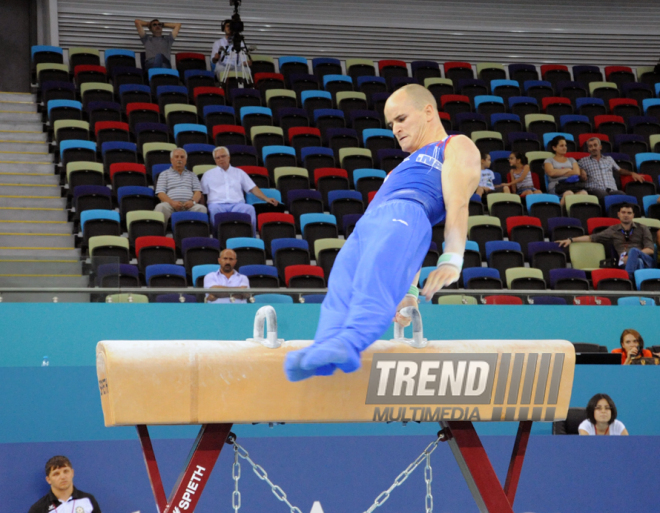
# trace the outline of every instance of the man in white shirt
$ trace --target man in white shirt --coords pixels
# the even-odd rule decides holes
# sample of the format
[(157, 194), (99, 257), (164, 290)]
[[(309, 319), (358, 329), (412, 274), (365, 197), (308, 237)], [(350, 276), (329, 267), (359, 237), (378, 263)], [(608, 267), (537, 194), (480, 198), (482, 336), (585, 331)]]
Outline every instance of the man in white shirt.
[(215, 216), (220, 213), (233, 212), (249, 214), (252, 222), (253, 228), (256, 229), (256, 213), (254, 207), (245, 202), (244, 193), (250, 192), (260, 199), (275, 206), (280, 203), (275, 199), (267, 197), (243, 170), (230, 165), (230, 155), (227, 147), (217, 147), (212, 153), (217, 166), (203, 174), (201, 182), (201, 190), (207, 197), (207, 203), (211, 221), (215, 227)]
[[(235, 252), (230, 249), (226, 249), (221, 252), (218, 261), (221, 267), (218, 271), (207, 274), (204, 279), (204, 288), (209, 289), (240, 288), (249, 289), (249, 281), (248, 277), (237, 272), (234, 268), (237, 262), (237, 257)], [(246, 303), (247, 294), (233, 294), (231, 299), (227, 294), (207, 294), (207, 303), (214, 303), (218, 304), (227, 303)]]

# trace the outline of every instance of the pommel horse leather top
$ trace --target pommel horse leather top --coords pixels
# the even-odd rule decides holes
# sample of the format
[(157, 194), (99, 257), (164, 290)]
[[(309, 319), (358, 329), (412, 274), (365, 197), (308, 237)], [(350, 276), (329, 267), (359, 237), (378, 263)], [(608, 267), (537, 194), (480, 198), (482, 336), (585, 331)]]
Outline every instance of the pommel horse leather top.
[(309, 340), (288, 340), (276, 348), (269, 348), (252, 339), (247, 341), (170, 340), (166, 341), (102, 341), (97, 344), (97, 371), (106, 426), (279, 422), (298, 423), (365, 422), (395, 420), (445, 421), (454, 420), (485, 421), (552, 421), (565, 419), (569, 406), (575, 366), (575, 352), (571, 342), (560, 340), (475, 340), (429, 341), (424, 347), (415, 348), (399, 340), (375, 342), (362, 355), (362, 368), (351, 375), (338, 371), (331, 377), (318, 377), (295, 383), (287, 381), (282, 367), (286, 353), (312, 344)]

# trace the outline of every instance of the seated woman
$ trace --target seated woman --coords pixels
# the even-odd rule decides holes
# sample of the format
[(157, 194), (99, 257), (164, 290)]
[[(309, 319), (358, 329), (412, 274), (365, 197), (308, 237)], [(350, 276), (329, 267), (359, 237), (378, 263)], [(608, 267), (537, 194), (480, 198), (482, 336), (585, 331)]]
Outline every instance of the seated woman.
[(541, 190), (535, 189), (527, 158), (522, 152), (512, 152), (508, 159), (511, 167), (510, 176), (511, 180), (507, 185), (511, 188), (512, 192), (516, 193), (522, 198), (530, 194), (540, 194)]
[(640, 333), (633, 329), (625, 329), (620, 336), (620, 342), (621, 348), (612, 349), (612, 353), (621, 354), (621, 363), (624, 365), (630, 365), (633, 360), (639, 358), (649, 358), (653, 356), (652, 352), (647, 349), (644, 349), (644, 341)]
[(587, 418), (579, 425), (578, 430), (580, 435), (604, 435), (617, 436), (619, 435), (628, 436), (629, 434), (623, 423), (616, 419), (617, 415), (617, 409), (612, 399), (606, 394), (597, 394), (590, 399), (586, 408)]
[(552, 194), (556, 194), (561, 197), (561, 205), (564, 205), (566, 196), (574, 194), (588, 194), (584, 187), (584, 183), (580, 181), (581, 173), (578, 165), (575, 159), (566, 157), (567, 147), (566, 139), (562, 136), (556, 136), (549, 144), (554, 153), (553, 157), (549, 158), (544, 161), (544, 169), (545, 173), (548, 178), (548, 192)]

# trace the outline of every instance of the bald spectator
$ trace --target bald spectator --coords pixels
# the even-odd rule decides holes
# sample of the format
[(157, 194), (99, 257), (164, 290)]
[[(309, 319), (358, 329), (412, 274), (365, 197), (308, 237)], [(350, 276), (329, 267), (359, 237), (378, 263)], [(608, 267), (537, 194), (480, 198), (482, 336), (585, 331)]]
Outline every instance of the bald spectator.
[[(181, 23), (164, 23), (156, 19), (149, 21), (135, 19), (135, 25), (145, 49), (145, 69), (148, 70), (152, 68), (171, 68), (170, 56), (173, 43), (178, 34), (181, 27)], [(173, 30), (169, 35), (163, 35), (163, 28), (169, 28)], [(148, 35), (143, 28), (148, 27), (152, 34)]]
[[(249, 289), (249, 281), (248, 277), (239, 273), (234, 269), (237, 262), (237, 257), (235, 252), (230, 249), (226, 249), (221, 252), (218, 261), (221, 267), (218, 271), (207, 274), (204, 279), (204, 289), (215, 289), (238, 288)], [(246, 303), (247, 294), (231, 294), (218, 292), (211, 294), (207, 294), (207, 303), (215, 303), (217, 304), (235, 302), (233, 303)]]
[(625, 176), (629, 175), (636, 181), (643, 182), (644, 178), (638, 174), (628, 170), (619, 167), (612, 157), (602, 155), (602, 145), (599, 138), (594, 137), (587, 140), (587, 148), (590, 155), (579, 160), (578, 165), (581, 172), (581, 179), (586, 182), (585, 187), (589, 194), (597, 196), (602, 203), (605, 196), (612, 195), (624, 195), (625, 192), (618, 190), (614, 176), (614, 171), (618, 171), (621, 175)]
[(171, 167), (161, 173), (158, 177), (155, 193), (162, 202), (155, 207), (156, 211), (163, 213), (166, 225), (173, 212), (188, 211), (207, 213), (207, 209), (199, 203), (202, 198), (201, 187), (199, 180), (195, 174), (185, 168), (187, 160), (187, 153), (182, 148), (177, 148), (170, 153)]
[(217, 166), (205, 172), (202, 177), (201, 184), (201, 190), (207, 197), (207, 201), (211, 222), (215, 225), (215, 216), (220, 213), (232, 212), (250, 214), (253, 227), (256, 231), (256, 213), (254, 207), (245, 202), (244, 194), (250, 192), (260, 199), (274, 206), (280, 204), (276, 199), (267, 197), (244, 171), (230, 165), (230, 153), (226, 147), (216, 147), (212, 153)]

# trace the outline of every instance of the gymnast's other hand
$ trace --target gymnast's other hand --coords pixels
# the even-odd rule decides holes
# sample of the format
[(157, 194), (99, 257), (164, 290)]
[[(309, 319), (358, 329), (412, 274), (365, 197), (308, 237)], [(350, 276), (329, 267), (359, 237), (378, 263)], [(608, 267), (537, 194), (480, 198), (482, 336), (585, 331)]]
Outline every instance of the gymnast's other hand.
[(458, 280), (460, 276), (460, 269), (453, 265), (441, 265), (429, 274), (426, 280), (425, 285), (421, 293), (421, 294), (425, 296), (428, 301), (430, 301), (435, 293), (442, 288), (450, 285)]
[(410, 295), (406, 295), (403, 300), (399, 303), (395, 317), (393, 318), (393, 322), (397, 323), (404, 328), (410, 325), (412, 319), (403, 315), (400, 313), (402, 309), (411, 306), (417, 308), (418, 304), (416, 299)]

